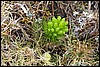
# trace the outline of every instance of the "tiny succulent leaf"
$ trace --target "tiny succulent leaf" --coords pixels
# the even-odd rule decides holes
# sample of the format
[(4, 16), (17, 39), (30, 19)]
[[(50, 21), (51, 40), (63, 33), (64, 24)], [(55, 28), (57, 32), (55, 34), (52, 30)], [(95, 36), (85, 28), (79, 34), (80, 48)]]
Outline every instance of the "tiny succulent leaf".
[(56, 23), (54, 23), (54, 28), (57, 28), (58, 24)]
[(65, 32), (68, 32), (68, 28), (67, 26), (65, 30), (64, 28)]
[(59, 22), (61, 19), (61, 17), (59, 15), (57, 19)]
[(54, 29), (52, 27), (51, 31), (54, 32)]
[(61, 21), (65, 21), (65, 17), (64, 19), (63, 17)]
[(48, 26), (52, 26), (52, 22), (48, 22)]
[(68, 21), (64, 23), (66, 23), (66, 25), (68, 25)]
[(58, 26), (56, 29), (56, 32), (59, 31), (60, 28)]
[(57, 36), (57, 34), (55, 33), (52, 35)]
[(52, 19), (53, 22), (57, 22), (57, 20), (54, 16)]
[(59, 31), (58, 34), (63, 34), (63, 31)]
[(50, 29), (47, 30), (50, 32)]
[(62, 21), (59, 25), (59, 27), (62, 27), (63, 25)]

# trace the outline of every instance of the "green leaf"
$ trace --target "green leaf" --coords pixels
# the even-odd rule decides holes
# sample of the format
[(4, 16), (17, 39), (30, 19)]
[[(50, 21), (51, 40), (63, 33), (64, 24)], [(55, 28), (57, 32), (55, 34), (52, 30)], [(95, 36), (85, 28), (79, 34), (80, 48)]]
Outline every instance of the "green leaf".
[(64, 26), (65, 21), (61, 21), (60, 24), (61, 22)]
[(65, 25), (68, 25), (68, 20), (66, 23), (65, 21)]
[(47, 30), (50, 32), (50, 29)]
[(61, 19), (61, 17), (59, 15), (57, 19), (59, 22)]
[(60, 28), (58, 26), (56, 29), (56, 32), (59, 31)]
[(49, 35), (50, 36), (52, 36), (51, 32)]
[(63, 23), (60, 22), (59, 27), (62, 28), (63, 27)]
[(54, 23), (54, 28), (57, 28), (58, 24), (56, 23)]
[(52, 26), (53, 25), (52, 22), (48, 22), (48, 26)]
[(51, 31), (54, 32), (54, 29), (52, 27)]
[(59, 31), (58, 34), (63, 34), (63, 31)]
[(64, 21), (65, 23), (65, 18), (61, 18), (63, 19), (60, 21)]
[(55, 33), (52, 35), (57, 36), (57, 34)]
[(63, 34), (65, 34), (65, 31), (63, 31)]
[(68, 32), (68, 27), (65, 28), (67, 29), (64, 29), (65, 32)]
[(52, 19), (53, 22), (57, 22), (57, 20), (54, 16)]

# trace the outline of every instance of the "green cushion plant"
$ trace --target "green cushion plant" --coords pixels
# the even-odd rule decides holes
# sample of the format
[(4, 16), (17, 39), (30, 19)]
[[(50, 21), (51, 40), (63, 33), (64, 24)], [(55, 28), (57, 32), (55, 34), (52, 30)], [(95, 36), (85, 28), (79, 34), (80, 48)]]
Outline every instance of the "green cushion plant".
[(51, 41), (55, 41), (60, 38), (67, 32), (68, 32), (68, 25), (67, 27), (68, 23), (68, 22), (65, 21), (65, 18), (60, 19), (62, 18), (59, 16), (58, 15), (57, 19), (54, 17), (50, 20), (47, 22), (45, 21), (43, 25), (43, 30), (48, 40), (49, 39)]

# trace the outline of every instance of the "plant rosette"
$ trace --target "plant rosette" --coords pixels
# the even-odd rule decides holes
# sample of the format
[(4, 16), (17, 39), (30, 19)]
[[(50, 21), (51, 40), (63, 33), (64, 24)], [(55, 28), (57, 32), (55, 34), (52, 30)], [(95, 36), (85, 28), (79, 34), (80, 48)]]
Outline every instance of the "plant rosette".
[(43, 28), (47, 38), (48, 39), (51, 41), (55, 41), (60, 38), (67, 32), (68, 32), (68, 25), (67, 27), (68, 23), (68, 22), (65, 21), (65, 18), (60, 19), (62, 18), (59, 16), (58, 15), (57, 19), (54, 17), (50, 20), (47, 22), (48, 23), (44, 25), (44, 28)]

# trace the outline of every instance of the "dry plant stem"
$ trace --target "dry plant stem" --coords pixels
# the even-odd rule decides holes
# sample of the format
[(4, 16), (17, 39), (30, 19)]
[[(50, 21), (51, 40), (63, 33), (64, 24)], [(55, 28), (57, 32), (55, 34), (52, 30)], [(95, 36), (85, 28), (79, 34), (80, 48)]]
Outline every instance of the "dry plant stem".
[(82, 2), (82, 7), (85, 12), (85, 7), (83, 1)]
[(91, 1), (89, 1), (88, 4), (88, 10), (90, 14), (91, 5)]
[[(69, 67), (71, 63), (71, 61), (74, 61), (72, 60), (69, 60), (67, 64)], [(74, 57), (72, 57), (72, 59), (76, 58)]]
[(43, 2), (42, 0), (38, 5), (37, 8), (37, 12), (38, 10), (40, 5), (44, 3)]
[(26, 40), (30, 39), (29, 38), (27, 34), (23, 28), (19, 25), (19, 26), (26, 37)]
[(54, 1), (52, 1), (52, 13), (54, 17)]
[(69, 19), (70, 24), (69, 22), (70, 27), (69, 34), (69, 38), (70, 40), (69, 41), (71, 45), (71, 41), (72, 33), (71, 27), (72, 27), (71, 23), (71, 19)]
[(40, 45), (38, 44), (40, 41), (43, 33), (41, 33), (38, 41), (37, 40), (37, 45)]
[(81, 47), (82, 43), (81, 45), (79, 39), (76, 40), (78, 40), (79, 47), (78, 47), (80, 51), (81, 49)]

